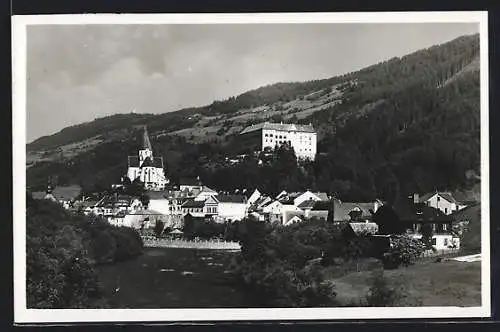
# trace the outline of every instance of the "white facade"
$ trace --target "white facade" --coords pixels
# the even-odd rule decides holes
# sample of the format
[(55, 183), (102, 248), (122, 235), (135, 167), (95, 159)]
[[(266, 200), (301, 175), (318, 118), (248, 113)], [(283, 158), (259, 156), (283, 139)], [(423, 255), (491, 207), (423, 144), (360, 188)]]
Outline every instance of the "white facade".
[(453, 202), (453, 199), (448, 198), (448, 195), (444, 196), (439, 193), (436, 193), (426, 200), (426, 204), (431, 207), (438, 209), (444, 213), (444, 214), (449, 215), (466, 207), (466, 205), (461, 205), (461, 204), (457, 202)]
[(287, 142), (294, 149), (296, 156), (300, 159), (307, 159), (314, 160), (317, 152), (317, 135), (312, 125), (302, 125), (264, 122), (246, 128), (239, 134), (244, 135), (249, 134), (260, 140), (261, 148), (264, 151), (267, 147), (272, 149)]
[(249, 206), (253, 204), (261, 197), (261, 193), (257, 190), (259, 189), (255, 189), (255, 190), (250, 197), (249, 197), (247, 202)]
[(173, 214), (171, 209), (172, 205), (171, 205), (169, 200), (165, 198), (166, 199), (150, 199), (148, 207), (150, 209), (158, 212), (164, 215), (169, 215)]
[(290, 130), (262, 129), (262, 149), (269, 148), (274, 148), (288, 142), (294, 150), (297, 158), (314, 160), (317, 152), (317, 136), (315, 132), (305, 132)]
[[(456, 237), (455, 237), (451, 234), (434, 234), (432, 237), (432, 246), (437, 250), (445, 250), (460, 249), (460, 238)], [(414, 234), (413, 233), (412, 238), (417, 239), (421, 239), (423, 235), (419, 234)]]
[(247, 207), (246, 203), (224, 202), (218, 202), (218, 210), (217, 219), (222, 220), (229, 220), (234, 221), (241, 220), (245, 218), (247, 213)]
[(217, 196), (218, 194), (216, 191), (211, 189), (207, 187), (203, 187), (201, 191), (194, 199), (196, 201), (204, 201), (208, 199), (209, 197), (213, 196)]
[(322, 200), (322, 198), (315, 194), (309, 191), (307, 191), (305, 192), (296, 198), (294, 200), (294, 205), (297, 206), (304, 202), (309, 200), (320, 201)]

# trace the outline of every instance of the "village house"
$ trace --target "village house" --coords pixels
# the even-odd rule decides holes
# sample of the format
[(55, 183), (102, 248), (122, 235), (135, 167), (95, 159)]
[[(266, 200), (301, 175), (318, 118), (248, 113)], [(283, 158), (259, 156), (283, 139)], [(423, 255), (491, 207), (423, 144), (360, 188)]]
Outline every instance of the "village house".
[(213, 196), (217, 196), (218, 194), (216, 191), (208, 187), (204, 186), (202, 186), (201, 189), (194, 199), (197, 201), (204, 201), (210, 197)]
[(154, 157), (146, 126), (144, 126), (143, 143), (142, 149), (138, 151), (138, 156), (128, 156), (128, 165), (127, 176), (131, 182), (139, 180), (143, 183), (145, 188), (149, 190), (164, 190), (169, 181), (166, 177), (164, 171), (163, 157)]
[(215, 195), (213, 196), (209, 196), (204, 202), (203, 213), (204, 211), (205, 216), (212, 217), (214, 217), (218, 215), (218, 208), (219, 202), (216, 198), (217, 196)]
[(212, 196), (213, 199), (217, 200), (218, 203), (217, 208), (217, 214), (214, 219), (219, 222), (230, 221), (236, 221), (244, 219), (247, 215), (247, 200), (245, 196), (241, 195), (219, 195), (217, 196)]
[(263, 151), (267, 149), (271, 149), (286, 143), (293, 148), (297, 158), (314, 160), (317, 152), (317, 135), (312, 125), (302, 125), (264, 122), (259, 124), (253, 125), (246, 128), (240, 133), (240, 139), (243, 145), (249, 146), (250, 148), (259, 149)]
[(252, 206), (255, 203), (262, 197), (262, 195), (258, 189), (255, 189), (254, 191), (247, 200), (248, 207)]
[(378, 208), (384, 204), (378, 200), (371, 203), (343, 202), (337, 199), (333, 199), (333, 222), (366, 222), (371, 220), (372, 216), (378, 209)]
[(316, 192), (314, 193), (308, 190), (294, 198), (293, 199), (293, 205), (298, 206), (302, 203), (309, 200), (320, 201), (329, 201), (329, 198), (327, 194), (323, 192)]
[(143, 209), (144, 207), (142, 203), (138, 198), (127, 195), (120, 195), (116, 194), (107, 195), (101, 198), (97, 203), (92, 206), (87, 206), (84, 211), (85, 214), (93, 214), (99, 216), (110, 217), (115, 216), (118, 212), (122, 212), (129, 213), (129, 212)]
[(449, 215), (466, 207), (471, 202), (465, 201), (455, 196), (449, 192), (435, 192), (424, 195), (420, 198), (418, 194), (414, 194), (414, 203), (423, 203), (430, 207), (432, 207), (441, 210), (444, 214)]
[(454, 220), (451, 216), (446, 214), (439, 209), (429, 206), (424, 203), (415, 203), (414, 200), (398, 201), (394, 205), (394, 209), (398, 216), (401, 223), (404, 224), (407, 229), (407, 233), (413, 238), (418, 239), (422, 239), (422, 229), (424, 225), (428, 225), (432, 231), (432, 246), (437, 250), (441, 250), (460, 249), (460, 239), (453, 229)]
[(190, 214), (194, 217), (205, 217), (204, 209), (205, 203), (204, 201), (197, 201), (193, 198), (188, 198), (181, 206), (183, 216), (184, 215)]
[[(193, 196), (195, 196), (200, 192), (201, 192), (203, 186), (199, 178), (199, 177), (195, 179), (189, 178), (184, 178), (179, 181), (179, 190), (185, 192), (189, 193)], [(195, 191), (196, 191), (196, 194), (192, 194)]]

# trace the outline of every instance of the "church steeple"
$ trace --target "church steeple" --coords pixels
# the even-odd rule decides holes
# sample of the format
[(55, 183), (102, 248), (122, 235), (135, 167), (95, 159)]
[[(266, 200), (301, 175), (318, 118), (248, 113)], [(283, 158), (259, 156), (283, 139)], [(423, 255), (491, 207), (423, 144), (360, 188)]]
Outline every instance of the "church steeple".
[(149, 138), (148, 134), (147, 127), (148, 126), (144, 125), (143, 142), (143, 149), (153, 150), (152, 149), (152, 148)]

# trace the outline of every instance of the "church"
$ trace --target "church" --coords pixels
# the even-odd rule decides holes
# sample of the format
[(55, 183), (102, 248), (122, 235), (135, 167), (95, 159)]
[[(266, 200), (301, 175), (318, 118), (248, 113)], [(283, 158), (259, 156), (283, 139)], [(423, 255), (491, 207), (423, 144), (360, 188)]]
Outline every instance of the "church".
[(147, 190), (155, 190), (159, 191), (164, 190), (166, 186), (169, 182), (166, 178), (164, 171), (163, 158), (161, 157), (154, 157), (146, 126), (144, 126), (143, 143), (142, 149), (140, 149), (137, 156), (128, 156), (128, 167), (127, 176), (130, 180), (132, 182), (138, 179), (142, 182)]

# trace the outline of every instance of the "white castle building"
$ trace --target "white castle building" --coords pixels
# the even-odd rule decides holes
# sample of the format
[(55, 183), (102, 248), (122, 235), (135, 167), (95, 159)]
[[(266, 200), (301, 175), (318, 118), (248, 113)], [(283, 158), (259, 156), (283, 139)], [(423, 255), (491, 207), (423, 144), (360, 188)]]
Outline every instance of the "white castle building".
[(292, 146), (296, 154), (297, 158), (314, 160), (317, 152), (317, 135), (312, 125), (302, 125), (264, 122), (245, 128), (240, 134), (241, 137), (248, 142), (252, 141), (263, 150), (267, 148), (274, 148), (286, 142)]
[(143, 148), (138, 152), (138, 156), (128, 156), (128, 167), (127, 176), (132, 182), (138, 178), (144, 184), (145, 188), (149, 190), (164, 190), (166, 185), (170, 182), (166, 178), (164, 171), (163, 158), (161, 157), (154, 157), (146, 126), (144, 127), (143, 142)]

